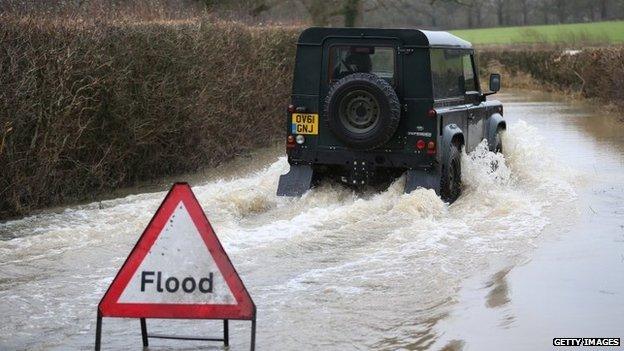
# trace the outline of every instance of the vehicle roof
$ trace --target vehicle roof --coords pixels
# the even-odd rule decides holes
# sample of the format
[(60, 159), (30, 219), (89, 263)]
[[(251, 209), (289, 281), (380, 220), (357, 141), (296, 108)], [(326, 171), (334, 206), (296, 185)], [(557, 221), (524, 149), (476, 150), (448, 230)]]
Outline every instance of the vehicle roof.
[(402, 41), (402, 46), (439, 47), (448, 47), (468, 49), (472, 49), (471, 43), (449, 33), (442, 31), (433, 31), (414, 29), (392, 29), (370, 28), (340, 28), (310, 27), (302, 32), (298, 41), (298, 45), (321, 45), (326, 38), (331, 37), (353, 37), (374, 38), (378, 39), (383, 38), (397, 38)]

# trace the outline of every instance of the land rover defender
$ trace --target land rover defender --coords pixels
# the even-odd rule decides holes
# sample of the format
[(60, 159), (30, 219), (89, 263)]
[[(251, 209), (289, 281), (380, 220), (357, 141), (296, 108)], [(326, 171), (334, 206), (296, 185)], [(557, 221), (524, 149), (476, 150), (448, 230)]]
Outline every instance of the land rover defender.
[(308, 28), (298, 38), (291, 102), (286, 115), (286, 151), (291, 171), (280, 177), (277, 194), (284, 196), (301, 196), (318, 180), (328, 177), (356, 187), (388, 183), (405, 173), (405, 193), (421, 187), (435, 190), (445, 201), (452, 202), (461, 194), (461, 150), (471, 151), (485, 138), (491, 151), (502, 151), (501, 134), (505, 127), (502, 103), (485, 98), (500, 89), (500, 74), (490, 74), (488, 92), (482, 91), (473, 49), (470, 43), (448, 33), (411, 29), (337, 28)]

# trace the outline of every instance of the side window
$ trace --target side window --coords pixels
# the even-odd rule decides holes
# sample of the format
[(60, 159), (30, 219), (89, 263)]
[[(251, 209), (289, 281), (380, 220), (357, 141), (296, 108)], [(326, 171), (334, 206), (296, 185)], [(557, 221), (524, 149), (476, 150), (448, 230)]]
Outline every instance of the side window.
[(465, 91), (477, 91), (476, 87), (475, 76), (474, 72), (472, 56), (469, 54), (465, 54), (462, 56), (463, 66), (463, 73), (464, 79)]
[(450, 49), (431, 49), (431, 69), (433, 85), (434, 98), (439, 99), (458, 97), (463, 97), (465, 92), (464, 87), (464, 73), (463, 54), (460, 50)]
[(330, 82), (338, 80), (350, 74), (358, 72), (371, 73), (376, 75), (392, 84), (394, 83), (395, 67), (395, 53), (392, 47), (351, 46), (350, 46), (345, 45), (343, 46), (331, 46), (329, 56), (329, 78)]

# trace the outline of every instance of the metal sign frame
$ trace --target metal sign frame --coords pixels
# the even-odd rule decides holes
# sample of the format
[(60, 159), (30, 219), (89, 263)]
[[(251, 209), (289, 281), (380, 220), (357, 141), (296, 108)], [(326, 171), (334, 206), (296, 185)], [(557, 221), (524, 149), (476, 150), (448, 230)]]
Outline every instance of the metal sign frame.
[[(95, 351), (99, 350), (101, 345), (102, 317), (140, 318), (140, 322), (143, 346), (148, 346), (148, 338), (156, 338), (186, 340), (223, 341), (225, 346), (229, 346), (229, 320), (251, 320), (251, 350), (255, 350), (256, 318), (256, 306), (224, 250), (198, 201), (192, 191), (188, 183), (175, 183), (172, 187), (115, 277), (98, 305), (97, 314), (95, 344)], [(164, 228), (176, 207), (180, 202), (184, 204), (194, 224), (201, 236), (237, 303), (233, 305), (217, 304), (129, 303), (118, 303), (119, 298), (150, 250), (152, 246)], [(146, 318), (183, 319), (200, 319), (223, 320), (223, 338), (205, 338), (201, 337), (148, 334)]]

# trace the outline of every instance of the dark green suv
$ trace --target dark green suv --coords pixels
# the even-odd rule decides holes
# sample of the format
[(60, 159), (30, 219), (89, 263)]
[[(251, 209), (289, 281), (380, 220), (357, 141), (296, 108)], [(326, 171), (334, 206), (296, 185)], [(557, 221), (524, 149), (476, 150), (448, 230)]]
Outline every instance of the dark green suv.
[(309, 28), (301, 34), (298, 41), (291, 102), (287, 115), (287, 151), (290, 172), (280, 177), (277, 193), (284, 196), (301, 196), (318, 180), (329, 177), (353, 186), (385, 184), (406, 173), (405, 191), (409, 192), (418, 187), (433, 189), (446, 201), (453, 202), (461, 194), (461, 149), (471, 152), (485, 137), (492, 151), (501, 151), (501, 132), (506, 128), (501, 102), (485, 100), (500, 89), (500, 75), (491, 74), (489, 92), (483, 92), (480, 85), (473, 49), (470, 43), (448, 33), (410, 29), (339, 28)]

